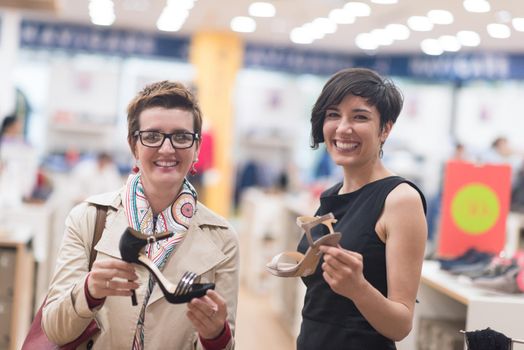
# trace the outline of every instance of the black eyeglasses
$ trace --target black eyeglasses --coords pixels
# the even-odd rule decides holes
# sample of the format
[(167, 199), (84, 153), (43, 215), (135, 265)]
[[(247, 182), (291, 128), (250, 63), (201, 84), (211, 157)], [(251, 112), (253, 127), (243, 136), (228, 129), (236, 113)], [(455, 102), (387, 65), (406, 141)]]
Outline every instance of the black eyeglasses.
[(195, 140), (199, 140), (199, 134), (196, 133), (186, 132), (164, 133), (156, 131), (137, 131), (132, 134), (136, 137), (138, 136), (142, 144), (147, 147), (156, 148), (160, 148), (166, 139), (169, 139), (171, 144), (173, 148), (178, 149), (186, 149), (192, 147), (195, 141)]

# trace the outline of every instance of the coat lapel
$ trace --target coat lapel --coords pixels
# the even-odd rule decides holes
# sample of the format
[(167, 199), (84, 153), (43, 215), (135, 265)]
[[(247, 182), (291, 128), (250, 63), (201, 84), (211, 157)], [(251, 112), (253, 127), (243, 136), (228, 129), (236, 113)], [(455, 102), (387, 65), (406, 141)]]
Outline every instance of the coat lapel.
[(97, 251), (116, 258), (121, 259), (121, 255), (119, 250), (119, 246), (120, 238), (125, 230), (128, 226), (128, 222), (125, 212), (122, 208), (116, 211), (113, 220), (108, 219), (108, 223), (103, 234), (95, 248)]

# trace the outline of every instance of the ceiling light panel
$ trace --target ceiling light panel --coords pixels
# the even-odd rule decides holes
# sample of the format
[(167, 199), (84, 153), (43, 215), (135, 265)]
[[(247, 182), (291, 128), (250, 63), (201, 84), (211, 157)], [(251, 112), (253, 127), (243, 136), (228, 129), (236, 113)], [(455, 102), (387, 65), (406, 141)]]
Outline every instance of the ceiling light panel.
[(189, 11), (193, 8), (194, 4), (194, 0), (168, 0), (158, 19), (156, 24), (158, 29), (162, 31), (168, 31), (170, 32), (179, 31), (186, 21), (189, 15)]
[(255, 20), (250, 17), (242, 16), (239, 16), (235, 17), (231, 20), (230, 25), (231, 30), (236, 31), (234, 32), (249, 33), (254, 32), (256, 29), (256, 24)]
[(88, 5), (90, 18), (92, 23), (96, 25), (107, 26), (112, 25), (116, 18), (114, 10), (114, 4), (112, 0), (91, 0)]
[(489, 35), (494, 38), (501, 39), (509, 38), (511, 35), (511, 30), (507, 25), (498, 23), (492, 23), (487, 25), (487, 30)]
[(316, 18), (312, 23), (314, 30), (319, 31), (326, 34), (331, 34), (336, 32), (337, 28), (337, 24), (327, 18)]
[(363, 50), (376, 50), (379, 46), (375, 39), (373, 35), (369, 33), (361, 33), (356, 36), (355, 42), (358, 47)]
[(454, 17), (452, 13), (446, 10), (440, 10), (434, 9), (436, 10), (430, 10), (427, 15), (428, 18), (432, 23), (440, 25), (447, 25), (453, 23), (454, 19)]
[(441, 47), (444, 51), (451, 52), (456, 52), (460, 50), (461, 46), (461, 45), (457, 37), (450, 35), (443, 35), (438, 38)]
[(390, 33), (385, 30), (385, 29), (378, 28), (373, 30), (370, 33), (374, 39), (374, 40), (378, 45), (383, 46), (388, 46), (392, 44), (393, 44), (394, 40)]
[(518, 18), (513, 18), (512, 22), (513, 28), (517, 31), (524, 32), (524, 17), (520, 17)]
[(316, 40), (324, 38), (326, 34), (334, 34), (337, 30), (339, 25), (346, 25), (354, 23), (357, 17), (369, 16), (371, 13), (371, 8), (367, 4), (359, 2), (348, 2), (341, 8), (337, 8), (330, 11), (328, 17), (320, 17), (293, 29), (290, 33), (290, 39), (293, 43), (300, 44), (310, 44)]
[(424, 53), (430, 55), (436, 56), (441, 55), (444, 51), (440, 43), (437, 39), (426, 39), (421, 42), (421, 48)]
[(433, 28), (433, 24), (429, 19), (428, 17), (422, 16), (412, 16), (408, 18), (407, 23), (409, 27), (410, 28), (414, 31), (431, 31)]
[(488, 1), (484, 0), (464, 0), (463, 3), (464, 8), (469, 12), (478, 13), (482, 13), (489, 12), (491, 9), (490, 3)]
[(393, 24), (386, 25), (385, 30), (389, 33), (390, 33), (393, 39), (396, 40), (405, 40), (409, 38), (410, 36), (410, 31), (408, 27), (402, 24)]
[(276, 9), (274, 5), (270, 3), (266, 2), (253, 2), (249, 7), (248, 11), (250, 16), (257, 17), (274, 17), (276, 14)]
[(309, 32), (302, 27), (298, 27), (293, 29), (290, 34), (290, 39), (293, 43), (300, 44), (311, 44), (315, 39), (311, 36)]
[(336, 8), (338, 9), (333, 9), (329, 14), (328, 18), (332, 21), (337, 24), (351, 24), (355, 22), (355, 17), (351, 15), (348, 11), (343, 10), (345, 9)]
[(345, 4), (343, 9), (351, 15), (355, 17), (365, 17), (370, 16), (371, 12), (371, 8), (367, 4), (360, 2), (349, 2)]
[(459, 31), (456, 36), (458, 40), (462, 46), (475, 47), (480, 45), (481, 39), (479, 34), (473, 31), (463, 30), (464, 31)]

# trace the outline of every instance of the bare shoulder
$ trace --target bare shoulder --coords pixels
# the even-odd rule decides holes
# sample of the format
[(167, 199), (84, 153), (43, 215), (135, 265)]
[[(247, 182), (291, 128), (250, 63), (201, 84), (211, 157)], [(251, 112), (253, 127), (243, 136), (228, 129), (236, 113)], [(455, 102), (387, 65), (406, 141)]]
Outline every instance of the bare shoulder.
[(424, 207), (421, 195), (414, 187), (407, 183), (401, 183), (391, 191), (387, 197), (384, 206), (384, 213), (386, 217), (391, 215), (397, 218), (409, 218), (415, 216), (419, 216), (424, 217)]
[[(420, 193), (414, 187), (407, 183), (402, 183), (390, 192), (386, 199), (385, 204), (383, 218), (383, 223), (388, 237), (401, 237), (411, 239), (415, 237), (422, 237), (426, 235), (426, 220), (424, 210), (423, 200)], [(401, 233), (400, 235), (395, 235), (396, 232)]]
[(386, 209), (400, 209), (404, 210), (409, 209), (418, 209), (423, 210), (423, 204), (421, 194), (412, 186), (407, 183), (401, 183), (390, 192), (386, 199), (385, 203)]

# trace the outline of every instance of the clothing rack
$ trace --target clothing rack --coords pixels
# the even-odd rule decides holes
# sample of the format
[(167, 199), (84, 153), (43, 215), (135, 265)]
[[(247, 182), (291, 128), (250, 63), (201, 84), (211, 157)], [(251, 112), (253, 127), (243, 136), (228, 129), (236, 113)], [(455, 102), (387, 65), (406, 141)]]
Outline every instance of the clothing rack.
[[(520, 339), (518, 339), (510, 338), (512, 344), (511, 345), (511, 349), (513, 349), (513, 344), (524, 344), (524, 340)], [(466, 331), (462, 330), (460, 330), (460, 333), (464, 334), (464, 338), (466, 335)]]

